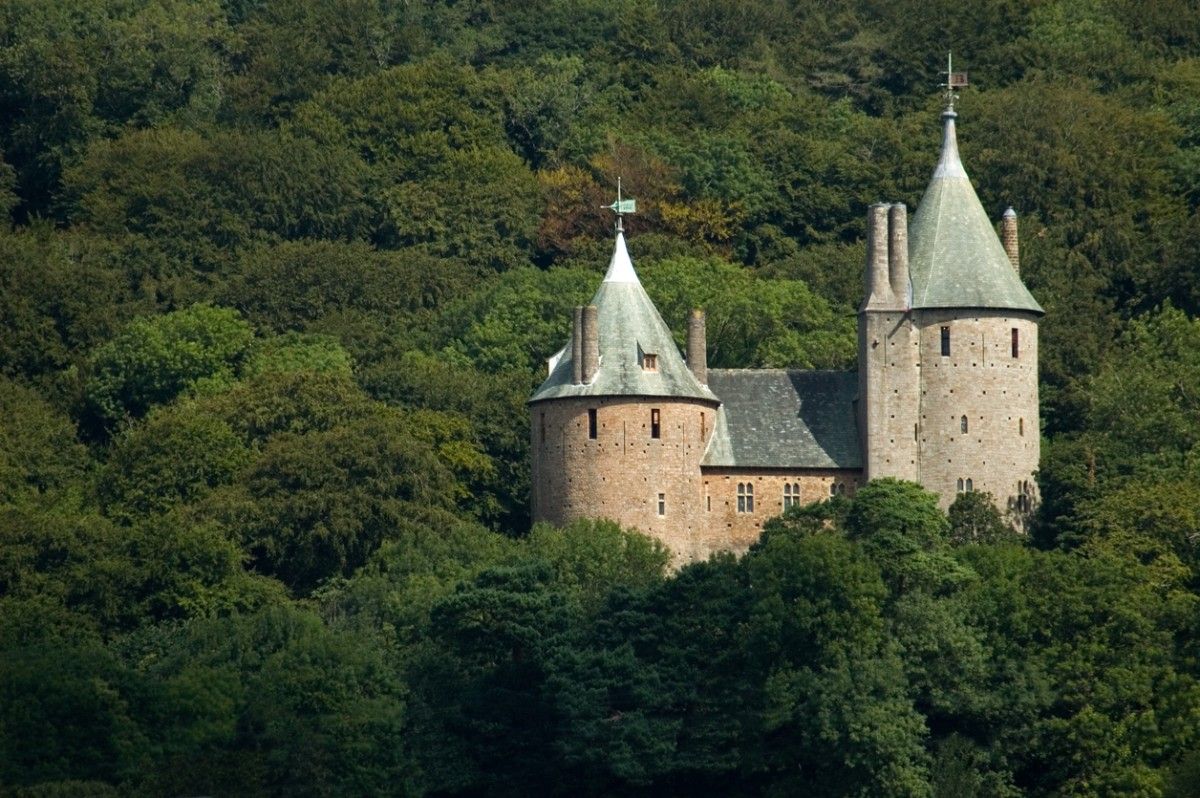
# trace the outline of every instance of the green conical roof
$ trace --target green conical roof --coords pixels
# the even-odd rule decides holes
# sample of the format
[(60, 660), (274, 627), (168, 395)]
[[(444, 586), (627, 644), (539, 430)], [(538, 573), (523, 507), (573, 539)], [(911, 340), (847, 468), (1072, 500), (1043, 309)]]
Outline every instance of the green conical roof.
[[(618, 232), (613, 255), (606, 276), (590, 303), (597, 308), (600, 363), (598, 371), (590, 383), (573, 384), (573, 366), (570, 342), (551, 359), (550, 375), (531, 397), (530, 402), (556, 398), (587, 396), (640, 396), (693, 398), (718, 401), (708, 388), (700, 384), (687, 366), (668, 328), (639, 281), (627, 251), (623, 233)], [(657, 371), (647, 371), (642, 368), (641, 353), (657, 355)]]
[(1043, 310), (1025, 287), (1009, 259), (963, 168), (957, 148), (954, 110), (943, 112), (944, 134), (940, 160), (909, 227), (909, 265), (913, 291), (912, 308), (987, 308), (1023, 310), (1041, 314)]

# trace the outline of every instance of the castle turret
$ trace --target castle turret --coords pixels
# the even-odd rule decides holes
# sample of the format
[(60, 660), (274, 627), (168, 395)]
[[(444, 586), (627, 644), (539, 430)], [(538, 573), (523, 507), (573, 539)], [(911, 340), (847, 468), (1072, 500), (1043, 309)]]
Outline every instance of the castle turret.
[(629, 256), (620, 226), (607, 273), (591, 302), (579, 315), (580, 344), (571, 343), (550, 360), (550, 376), (530, 397), (534, 520), (562, 524), (578, 518), (609, 518), (663, 540), (680, 563), (705, 548), (700, 463), (715, 422), (718, 400), (703, 383), (703, 319), (689, 328), (689, 364), (684, 360), (670, 332), (640, 282)]
[[(868, 477), (893, 476), (914, 479), (941, 496), (943, 507), (949, 506), (958, 492), (990, 491), (1002, 510), (1011, 510), (1019, 521), (1029, 510), (1034, 498), (1034, 476), (1039, 458), (1037, 323), (1043, 310), (1022, 283), (1015, 267), (1015, 214), (1012, 220), (1012, 247), (1003, 246), (976, 195), (958, 154), (955, 113), (952, 107), (943, 112), (943, 141), (939, 161), (908, 230), (908, 265), (913, 293), (908, 320), (918, 391), (905, 397), (904, 385), (877, 387), (878, 377), (860, 377), (860, 416), (866, 419), (864, 442)], [(898, 418), (912, 416), (915, 453), (911, 465), (899, 440)], [(880, 336), (865, 313), (868, 336)], [(868, 357), (867, 370), (885, 368)], [(879, 428), (897, 432), (896, 436), (879, 434)]]

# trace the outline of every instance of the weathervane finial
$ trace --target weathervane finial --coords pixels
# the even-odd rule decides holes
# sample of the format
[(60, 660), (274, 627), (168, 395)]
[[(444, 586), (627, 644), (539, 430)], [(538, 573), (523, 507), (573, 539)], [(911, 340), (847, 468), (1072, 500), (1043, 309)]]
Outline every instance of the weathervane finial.
[(958, 95), (955, 90), (968, 86), (968, 73), (964, 71), (960, 72), (953, 71), (952, 60), (952, 53), (948, 51), (947, 58), (946, 82), (941, 85), (945, 88), (946, 108), (946, 112), (954, 113), (954, 103), (958, 99)]
[(636, 200), (632, 199), (622, 199), (621, 177), (618, 177), (617, 196), (617, 200), (610, 205), (604, 207), (612, 211), (617, 214), (616, 230), (619, 233), (623, 232), (623, 217), (625, 213), (636, 213)]

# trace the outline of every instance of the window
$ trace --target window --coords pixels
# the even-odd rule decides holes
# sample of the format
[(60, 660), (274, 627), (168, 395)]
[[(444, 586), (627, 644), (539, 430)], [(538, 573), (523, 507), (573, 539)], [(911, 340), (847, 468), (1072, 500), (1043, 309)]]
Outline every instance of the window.
[(738, 483), (737, 490), (737, 512), (742, 513), (754, 513), (754, 487), (752, 483)]
[(940, 331), (941, 335), (941, 355), (945, 357), (950, 356), (950, 326), (943, 326)]
[(1013, 358), (1019, 358), (1019, 328), (1011, 328), (1011, 352)]
[(661, 438), (661, 426), (660, 413), (659, 409), (651, 409), (651, 439), (657, 439)]
[(1022, 436), (1024, 435), (1024, 429), (1023, 418), (1019, 418), (1018, 423), (1018, 427), (1019, 435)]
[(546, 436), (546, 429), (545, 414), (543, 411), (540, 415), (540, 441), (545, 444)]
[(844, 495), (846, 491), (845, 483), (839, 482), (835, 482), (830, 484), (830, 496)]
[(960, 431), (963, 433), (967, 433), (969, 428), (968, 416), (964, 415), (960, 419)]
[(973, 491), (973, 482), (971, 478), (967, 478), (965, 482), (965, 492), (969, 493)]
[(643, 369), (647, 371), (657, 371), (657, 354), (643, 353), (642, 364)]
[(665, 493), (657, 493), (657, 512), (659, 516), (665, 516)]
[(800, 487), (798, 483), (785, 483), (783, 494), (783, 509), (786, 510), (791, 507), (800, 505)]
[(588, 411), (588, 435), (589, 439), (596, 439), (598, 435), (597, 414), (597, 410), (591, 407)]
[(958, 477), (956, 485), (956, 492), (960, 493), (964, 492), (964, 480)]

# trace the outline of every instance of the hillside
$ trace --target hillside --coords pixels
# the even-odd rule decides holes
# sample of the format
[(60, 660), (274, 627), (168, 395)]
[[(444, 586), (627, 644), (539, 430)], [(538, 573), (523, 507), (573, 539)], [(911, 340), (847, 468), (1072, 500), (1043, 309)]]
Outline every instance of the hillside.
[[(0, 795), (435, 795), (1192, 796), (1200, 793), (1200, 13), (1189, 0), (656, 0), (10, 0), (0, 5), (0, 214), (0, 422)], [(986, 503), (967, 496), (946, 517), (916, 485), (888, 482), (772, 520), (755, 549), (670, 572), (658, 544), (607, 522), (530, 527), (527, 399), (608, 262), (616, 178), (640, 206), (625, 227), (646, 291), (679, 337), (689, 308), (707, 308), (709, 366), (841, 369), (853, 365), (866, 206), (880, 199), (916, 205), (937, 157), (946, 50), (972, 80), (957, 104), (962, 159), (991, 218), (1011, 205), (1021, 217), (1021, 276), (1041, 306), (1042, 500), (1029, 535), (1016, 536)]]

